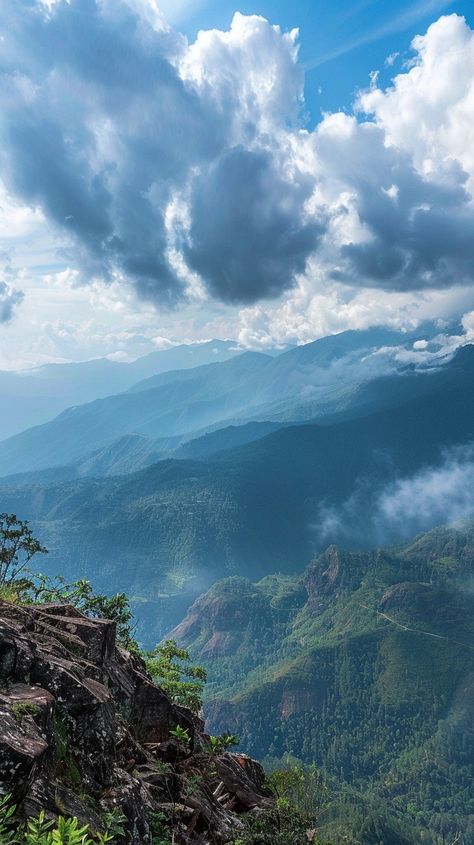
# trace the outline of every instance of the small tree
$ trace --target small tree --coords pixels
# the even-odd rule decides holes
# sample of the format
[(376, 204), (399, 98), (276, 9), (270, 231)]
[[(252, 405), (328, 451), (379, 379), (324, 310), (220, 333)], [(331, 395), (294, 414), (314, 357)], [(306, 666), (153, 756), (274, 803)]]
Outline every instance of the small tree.
[(268, 776), (268, 784), (276, 798), (278, 808), (290, 807), (297, 811), (306, 824), (311, 823), (315, 827), (326, 806), (327, 794), (327, 787), (320, 773), (314, 765), (304, 767), (300, 765), (295, 765), (288, 769), (277, 769)]
[(163, 688), (174, 702), (187, 707), (195, 712), (199, 712), (202, 707), (202, 698), (204, 686), (207, 680), (207, 674), (205, 669), (199, 666), (194, 666), (189, 663), (191, 659), (188, 651), (179, 647), (174, 640), (166, 640), (163, 644), (159, 645), (147, 655), (146, 662), (147, 668), (155, 683)]
[(318, 835), (318, 827), (321, 816), (327, 806), (327, 788), (321, 776), (314, 766), (306, 767), (294, 766), (286, 770), (276, 770), (269, 776), (267, 783), (275, 798), (274, 808), (255, 815), (250, 813), (244, 818), (245, 830), (232, 845), (293, 845), (307, 845), (311, 843), (321, 845)]
[(25, 569), (36, 554), (44, 554), (48, 551), (33, 535), (27, 521), (19, 520), (14, 514), (0, 513), (0, 586), (12, 584)]

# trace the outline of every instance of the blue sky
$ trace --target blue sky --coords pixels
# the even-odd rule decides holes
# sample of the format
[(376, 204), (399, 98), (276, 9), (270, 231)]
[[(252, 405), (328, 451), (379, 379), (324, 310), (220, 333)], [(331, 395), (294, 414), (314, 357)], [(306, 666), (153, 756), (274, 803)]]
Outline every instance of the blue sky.
[[(358, 0), (351, 2), (344, 0), (252, 0), (240, 0), (238, 5), (228, 0), (170, 0), (166, 7), (168, 16), (192, 41), (200, 29), (216, 28), (227, 29), (236, 10), (246, 14), (259, 14), (285, 29), (300, 28), (300, 59), (307, 69), (306, 75), (305, 98), (311, 121), (318, 121), (322, 111), (335, 111), (341, 109), (351, 109), (355, 92), (368, 84), (370, 71), (379, 70), (381, 83), (386, 83), (410, 56), (409, 45), (413, 37), (441, 15), (454, 12), (464, 16), (470, 25), (474, 24), (473, 0)], [(386, 58), (400, 53), (392, 67), (384, 66)]]
[(438, 321), (440, 331), (455, 319), (474, 337), (474, 16), (472, 0), (414, 0), (410, 2), (294, 0), (242, 0), (237, 7), (226, 0), (1, 0), (0, 31), (0, 367), (17, 368), (49, 361), (83, 360), (104, 355), (124, 361), (169, 343), (233, 337), (244, 347), (260, 349), (308, 341), (337, 331), (380, 325), (410, 329), (426, 320)]

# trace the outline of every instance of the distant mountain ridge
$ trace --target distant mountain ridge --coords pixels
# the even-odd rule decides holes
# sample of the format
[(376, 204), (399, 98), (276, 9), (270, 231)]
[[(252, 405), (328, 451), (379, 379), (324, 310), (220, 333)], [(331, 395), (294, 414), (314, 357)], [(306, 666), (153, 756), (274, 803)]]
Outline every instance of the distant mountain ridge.
[[(227, 411), (232, 417), (240, 408), (239, 380), (246, 371), (263, 367), (271, 358), (262, 354), (246, 352), (222, 364), (210, 364), (187, 371), (168, 372), (159, 376), (160, 387), (138, 393), (121, 393), (65, 410), (51, 422), (29, 430), (0, 443), (0, 471), (3, 475), (72, 463), (96, 450), (109, 446), (118, 438), (134, 433), (153, 438), (175, 436), (194, 429), (201, 429), (208, 423), (213, 423)], [(220, 384), (220, 394), (216, 393)]]
[[(183, 442), (217, 428), (252, 422), (286, 423), (352, 415), (357, 405), (365, 412), (380, 405), (380, 397), (364, 392), (364, 387), (407, 370), (407, 365), (397, 361), (391, 351), (402, 341), (410, 348), (412, 336), (384, 330), (370, 330), (365, 332), (347, 332), (290, 350), (273, 357), (262, 353), (245, 352), (225, 361), (178, 371), (167, 371), (135, 385), (126, 392), (68, 409), (49, 423), (33, 428), (0, 443), (0, 476), (74, 464), (108, 447), (125, 436), (140, 435), (157, 441), (163, 438), (178, 437)], [(129, 461), (130, 470), (142, 467), (140, 455), (135, 466)], [(163, 451), (157, 442), (157, 451), (163, 457)], [(394, 401), (387, 395), (387, 404)]]
[(18, 372), (10, 371), (0, 371), (0, 441), (30, 427), (46, 422), (68, 407), (82, 404), (98, 398), (121, 392), (140, 380), (161, 372), (196, 366), (213, 361), (225, 361), (239, 353), (238, 345), (233, 341), (212, 340), (205, 343), (183, 344), (166, 349), (154, 351), (129, 363), (116, 362), (106, 358), (77, 363), (57, 364), (47, 364), (33, 369)]
[(274, 422), (252, 422), (240, 425), (224, 427), (189, 440), (179, 436), (155, 439), (138, 434), (130, 434), (119, 437), (109, 445), (88, 455), (69, 465), (52, 467), (0, 477), (0, 486), (14, 486), (32, 484), (42, 484), (88, 477), (95, 478), (126, 475), (148, 467), (160, 461), (172, 458), (182, 459), (186, 458), (203, 460), (221, 451), (250, 443), (282, 427), (286, 424)]

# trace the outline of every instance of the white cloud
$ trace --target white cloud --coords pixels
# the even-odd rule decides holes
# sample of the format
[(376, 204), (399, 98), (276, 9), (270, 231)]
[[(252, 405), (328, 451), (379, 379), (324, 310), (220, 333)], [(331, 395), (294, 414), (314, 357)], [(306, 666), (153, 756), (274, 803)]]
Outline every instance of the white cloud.
[(394, 52), (389, 55), (386, 58), (384, 63), (386, 67), (393, 67), (400, 54), (399, 52)]
[(26, 238), (30, 238), (41, 231), (44, 236), (45, 226), (45, 220), (43, 215), (39, 209), (29, 207), (15, 201), (13, 197), (8, 194), (4, 185), (0, 181), (0, 239), (3, 247), (12, 242), (17, 242), (21, 239)]
[(453, 15), (442, 17), (430, 26), (425, 35), (416, 37), (412, 43), (417, 55), (410, 70), (395, 77), (392, 87), (385, 91), (376, 88), (361, 95), (359, 105), (365, 112), (373, 115), (378, 125), (383, 129), (387, 143), (409, 155), (418, 171), (433, 180), (438, 179), (449, 184), (455, 182), (456, 164), (468, 174), (471, 194), (474, 186), (474, 146), (472, 142), (472, 129), (474, 113), (474, 34), (461, 16)]
[(246, 143), (256, 130), (262, 132), (282, 129), (289, 118), (296, 120), (303, 97), (304, 70), (297, 64), (298, 50), (298, 29), (283, 33), (278, 26), (271, 26), (266, 19), (256, 15), (248, 17), (236, 12), (228, 32), (216, 30), (201, 31), (195, 42), (183, 53), (180, 64), (181, 77), (193, 82), (202, 93), (206, 92), (219, 108), (229, 113), (229, 119), (233, 122), (231, 135), (234, 143)]
[[(321, 277), (320, 272), (311, 262), (306, 277), (298, 281), (297, 288), (273, 306), (260, 304), (241, 310), (236, 336), (241, 344), (256, 347), (271, 347), (273, 343), (281, 344), (309, 342), (319, 337), (353, 328), (365, 329), (375, 325), (383, 325), (400, 330), (414, 329), (426, 321), (438, 322), (441, 330), (443, 324), (458, 320), (462, 314), (471, 312), (474, 308), (474, 291), (471, 287), (459, 286), (442, 290), (419, 293), (415, 298), (411, 292), (393, 292), (367, 288), (356, 290), (345, 285), (331, 282)], [(474, 339), (474, 330), (467, 332), (467, 326), (474, 322), (466, 320), (466, 339)]]
[[(474, 448), (472, 444), (447, 449), (437, 465), (424, 467), (413, 475), (392, 480), (384, 485), (371, 478), (359, 479), (352, 494), (342, 505), (335, 507), (322, 506), (314, 523), (313, 528), (319, 544), (338, 542), (354, 545), (365, 545), (380, 546), (399, 542), (440, 525), (452, 524), (474, 514)], [(388, 462), (386, 475), (394, 471)]]
[(472, 446), (456, 449), (447, 454), (440, 467), (430, 467), (409, 478), (399, 480), (382, 493), (378, 505), (378, 513), (375, 517), (379, 532), (387, 525), (392, 526), (392, 530), (396, 528), (408, 537), (432, 525), (452, 523), (469, 515), (474, 511), (474, 450)]
[[(110, 355), (131, 353), (110, 346), (109, 337), (118, 337), (120, 320), (126, 330), (133, 311), (137, 336), (235, 336), (250, 347), (308, 341), (328, 332), (383, 323), (395, 327), (411, 327), (427, 319), (448, 319), (473, 311), (474, 232), (472, 126), (474, 122), (474, 35), (460, 16), (442, 17), (413, 42), (413, 65), (382, 91), (374, 76), (370, 89), (359, 96), (357, 116), (327, 114), (312, 133), (302, 128), (303, 69), (298, 62), (298, 32), (285, 33), (259, 16), (236, 15), (228, 32), (202, 31), (191, 46), (167, 25), (155, 0), (102, 0), (85, 20), (80, 4), (53, 4), (42, 17), (6, 0), (4, 22), (0, 172), (7, 186), (0, 197), (0, 223), (26, 298), (19, 313), (35, 333), (47, 325), (70, 324), (64, 310), (76, 309), (79, 341), (75, 346), (58, 332), (49, 333), (51, 356), (75, 355), (86, 347), (89, 330), (91, 347)], [(433, 1), (410, 9), (410, 20), (444, 6)], [(13, 320), (5, 331), (23, 343)], [(17, 358), (25, 359), (27, 341)], [(100, 34), (103, 50), (94, 49)], [(52, 39), (59, 49), (46, 49)]]
[(0, 324), (7, 323), (12, 319), (14, 309), (19, 306), (23, 298), (23, 293), (19, 290), (12, 287), (4, 282), (0, 281)]

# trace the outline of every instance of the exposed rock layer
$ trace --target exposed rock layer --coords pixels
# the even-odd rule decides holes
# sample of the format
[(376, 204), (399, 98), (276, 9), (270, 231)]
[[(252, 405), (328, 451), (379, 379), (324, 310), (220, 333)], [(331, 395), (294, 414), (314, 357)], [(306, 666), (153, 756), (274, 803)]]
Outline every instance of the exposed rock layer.
[[(116, 646), (114, 622), (87, 618), (71, 605), (46, 605), (21, 607), (0, 601), (0, 791), (12, 794), (22, 816), (35, 815), (43, 808), (49, 816), (72, 815), (100, 830), (104, 813), (117, 809), (127, 818), (125, 841), (131, 845), (151, 843), (153, 814), (164, 811), (172, 820), (177, 842), (221, 845), (236, 836), (241, 825), (238, 814), (270, 805), (260, 765), (244, 755), (229, 754), (210, 755), (202, 721), (185, 708), (177, 706), (150, 679), (141, 660)], [(191, 737), (189, 748), (170, 737), (170, 731), (180, 725)]]

